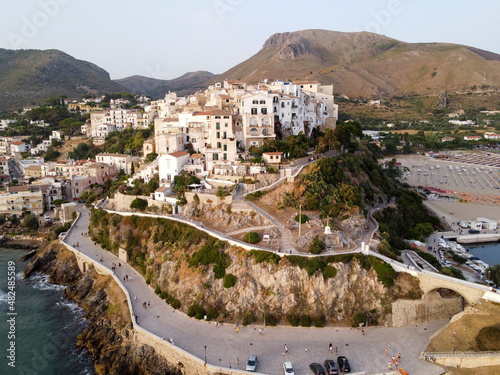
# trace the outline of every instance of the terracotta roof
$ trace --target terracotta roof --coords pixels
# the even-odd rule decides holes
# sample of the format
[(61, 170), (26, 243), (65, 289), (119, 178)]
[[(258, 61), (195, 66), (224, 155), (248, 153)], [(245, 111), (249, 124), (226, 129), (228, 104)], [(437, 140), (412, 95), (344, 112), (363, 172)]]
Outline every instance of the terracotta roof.
[(196, 153), (194, 154), (193, 155), (192, 153), (191, 158), (195, 159), (193, 158), (200, 158), (204, 155)]
[(101, 156), (105, 157), (103, 156), (118, 157), (127, 157), (130, 155), (124, 154), (112, 154), (104, 153), (100, 153), (95, 156), (98, 157), (96, 156)]
[(263, 155), (281, 155), (284, 153), (280, 152), (264, 152)]
[(159, 188), (155, 190), (155, 192), (159, 192), (162, 193), (168, 190), (169, 188), (170, 187), (162, 186), (164, 187), (159, 187)]
[(24, 144), (24, 142), (12, 142), (11, 145), (19, 145)]
[(178, 151), (173, 153), (167, 154), (170, 156), (177, 158), (187, 155), (188, 155), (190, 154), (184, 151)]

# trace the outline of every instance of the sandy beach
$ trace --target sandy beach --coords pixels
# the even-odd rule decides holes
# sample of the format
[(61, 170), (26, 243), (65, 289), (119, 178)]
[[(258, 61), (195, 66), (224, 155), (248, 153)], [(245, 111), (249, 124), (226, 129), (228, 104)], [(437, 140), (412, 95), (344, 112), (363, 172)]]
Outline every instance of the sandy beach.
[(486, 163), (497, 160), (498, 156), (494, 155), (490, 156), (485, 153), (468, 153), (450, 161), (438, 160), (422, 155), (407, 155), (399, 156), (396, 160), (408, 169), (403, 179), (410, 185), (416, 187), (428, 187), (445, 190), (452, 196), (458, 197), (462, 202), (455, 200), (430, 200), (424, 201), (427, 207), (435, 212), (437, 216), (444, 219), (449, 225), (464, 220), (473, 220), (479, 217), (500, 221), (500, 168), (489, 166), (485, 164), (475, 164), (471, 162)]

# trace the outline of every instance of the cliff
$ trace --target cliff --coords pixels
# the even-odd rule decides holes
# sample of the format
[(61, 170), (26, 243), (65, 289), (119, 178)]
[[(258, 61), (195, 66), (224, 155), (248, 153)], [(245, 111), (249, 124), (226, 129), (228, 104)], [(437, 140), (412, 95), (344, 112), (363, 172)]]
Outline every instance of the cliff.
[(80, 334), (76, 345), (89, 351), (92, 355), (92, 361), (98, 374), (180, 374), (179, 370), (171, 365), (150, 346), (140, 344), (135, 340), (125, 295), (109, 276), (98, 275), (92, 268), (83, 273), (79, 269), (75, 256), (56, 242), (52, 242), (43, 247), (26, 268), (24, 277), (29, 277), (34, 272), (41, 272), (49, 275), (50, 282), (69, 286), (63, 292), (64, 296), (78, 303), (86, 312), (85, 316), (89, 321), (89, 326)]
[(360, 254), (317, 258), (286, 256), (282, 258), (275, 254), (261, 251), (247, 251), (227, 245), (188, 225), (164, 219), (154, 219), (143, 217), (126, 217), (108, 214), (101, 210), (93, 210), (89, 235), (113, 253), (121, 247), (127, 251), (130, 261), (155, 289), (158, 294), (174, 307), (186, 312), (191, 316), (228, 321), (241, 321), (248, 323), (263, 320), (262, 310), (266, 312), (266, 323), (297, 325), (300, 317), (302, 326), (312, 322), (316, 325), (354, 325), (368, 310), (373, 324), (391, 325), (391, 301), (400, 298), (420, 298), (418, 282), (409, 275), (399, 275), (387, 264), (373, 257), (367, 257)]

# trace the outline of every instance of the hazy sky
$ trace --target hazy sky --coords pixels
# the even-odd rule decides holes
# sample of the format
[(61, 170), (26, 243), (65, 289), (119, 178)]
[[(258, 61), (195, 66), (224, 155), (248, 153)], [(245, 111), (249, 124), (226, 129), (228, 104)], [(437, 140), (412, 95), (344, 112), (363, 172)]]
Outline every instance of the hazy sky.
[(136, 74), (163, 79), (175, 78), (189, 71), (202, 70), (220, 73), (245, 60), (260, 50), (267, 38), (274, 33), (314, 28), (348, 32), (361, 31), (373, 31), (405, 42), (448, 42), (464, 44), (500, 53), (500, 0), (467, 1), (463, 0), (224, 0), (148, 0), (141, 1), (115, 0), (1, 0), (0, 25), (0, 47), (10, 49), (59, 49), (79, 59), (92, 62), (108, 71), (114, 80)]

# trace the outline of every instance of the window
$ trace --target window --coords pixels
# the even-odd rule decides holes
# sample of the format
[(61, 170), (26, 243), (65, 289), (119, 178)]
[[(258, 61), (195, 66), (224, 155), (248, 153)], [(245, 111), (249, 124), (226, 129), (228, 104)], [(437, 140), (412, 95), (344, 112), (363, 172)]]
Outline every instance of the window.
[(227, 128), (228, 127), (228, 123), (225, 123), (225, 127)]
[(281, 108), (284, 108), (285, 106), (284, 102), (281, 103)]
[(257, 108), (252, 108), (251, 110), (251, 114), (257, 114)]
[(260, 104), (264, 104), (265, 106), (266, 102), (265, 100), (261, 100), (260, 103)]
[(220, 124), (218, 121), (216, 124), (216, 129), (219, 130), (220, 128)]
[(213, 155), (213, 160), (217, 160), (216, 161), (220, 159), (218, 159), (218, 155), (219, 154), (215, 153)]
[(262, 131), (262, 135), (268, 135), (268, 129), (266, 128), (265, 127)]
[(261, 108), (261, 113), (263, 114), (267, 114), (267, 108)]
[(258, 100), (254, 100), (253, 99), (252, 104), (258, 104)]
[(229, 116), (223, 116), (224, 119), (229, 119)]
[(227, 145), (225, 145), (227, 144), (223, 145), (223, 151), (227, 151)]
[(216, 138), (219, 139), (220, 139), (220, 132), (216, 132)]
[(223, 160), (227, 160), (227, 155), (225, 152), (223, 155)]
[(220, 116), (215, 116), (215, 119), (220, 119), (222, 117)]
[(217, 148), (221, 148), (221, 142), (217, 142)]

